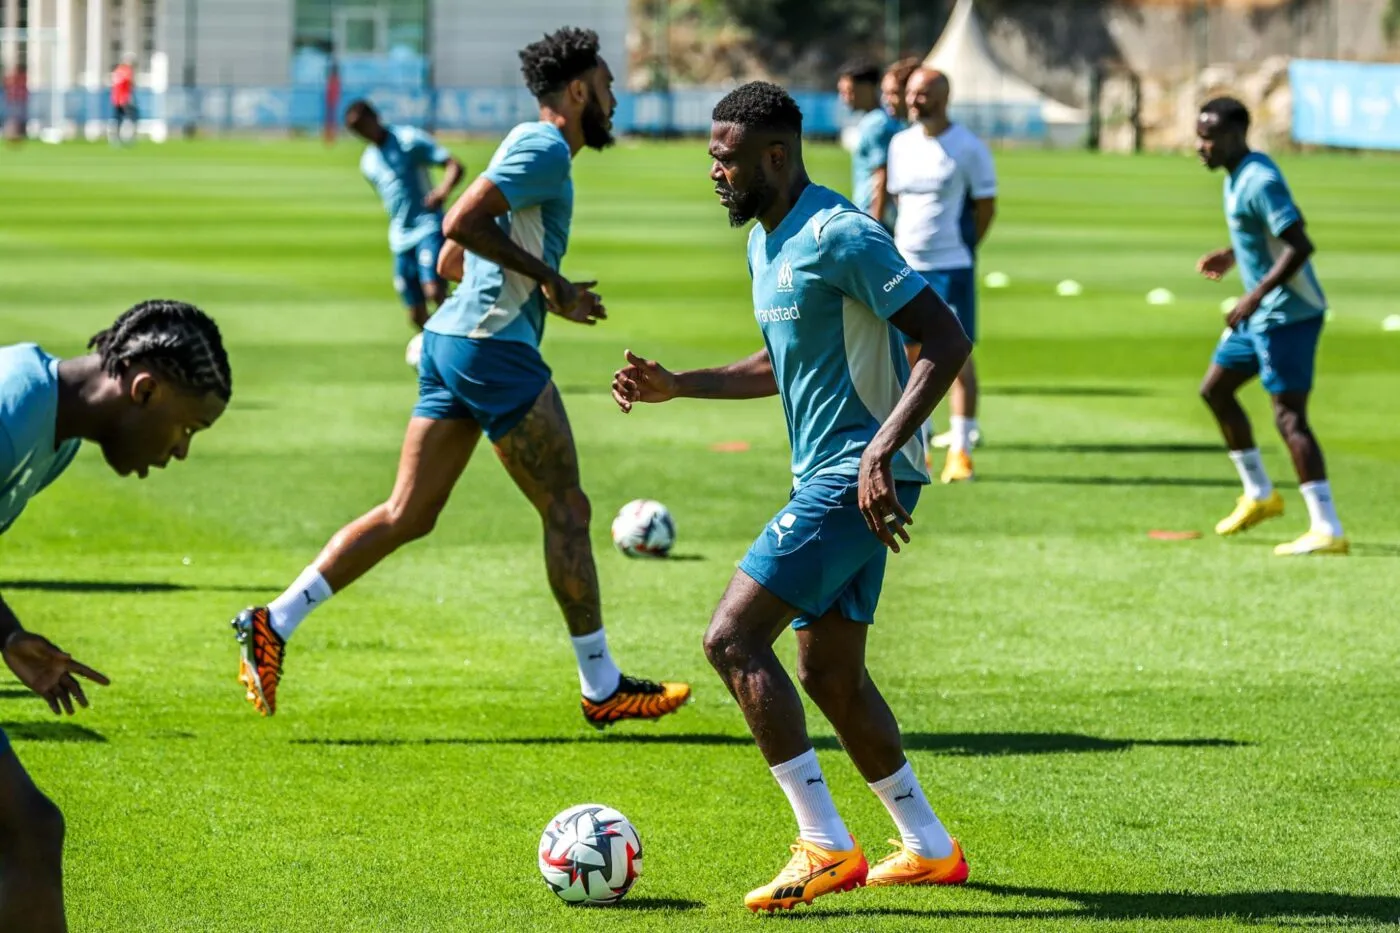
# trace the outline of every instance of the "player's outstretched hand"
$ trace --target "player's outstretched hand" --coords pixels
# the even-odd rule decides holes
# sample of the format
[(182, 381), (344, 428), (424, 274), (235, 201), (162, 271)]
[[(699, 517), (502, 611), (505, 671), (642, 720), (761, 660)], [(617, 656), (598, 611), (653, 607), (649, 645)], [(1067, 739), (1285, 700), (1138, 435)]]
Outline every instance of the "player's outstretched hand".
[(1202, 257), (1197, 264), (1197, 271), (1205, 277), (1213, 281), (1218, 281), (1234, 267), (1235, 260), (1233, 249), (1227, 248), (1212, 252)]
[(660, 403), (676, 398), (676, 376), (656, 362), (636, 355), (629, 349), (624, 352), (628, 365), (616, 372), (612, 384), (612, 396), (624, 413), (630, 412), (634, 403)]
[(858, 486), (858, 504), (868, 527), (889, 549), (898, 554), (900, 550), (900, 542), (908, 543), (910, 538), (906, 528), (914, 521), (897, 497), (889, 458), (880, 456), (868, 447), (861, 460)]
[(606, 310), (601, 297), (591, 290), (599, 283), (595, 281), (573, 283), (558, 275), (553, 280), (540, 283), (550, 312), (571, 321), (591, 326), (606, 318)]
[(106, 687), (110, 682), (106, 676), (77, 661), (42, 636), (22, 630), (12, 634), (3, 646), (4, 660), (21, 682), (45, 699), (54, 714), (74, 713), (73, 700), (83, 707), (88, 707), (88, 701), (75, 675), (79, 675)]

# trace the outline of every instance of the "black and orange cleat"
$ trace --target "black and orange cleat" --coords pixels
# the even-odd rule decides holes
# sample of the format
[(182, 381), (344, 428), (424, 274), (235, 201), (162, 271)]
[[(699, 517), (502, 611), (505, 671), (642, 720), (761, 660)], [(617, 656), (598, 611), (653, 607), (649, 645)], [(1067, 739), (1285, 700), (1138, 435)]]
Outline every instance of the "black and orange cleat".
[(285, 643), (282, 637), (271, 627), (269, 610), (265, 607), (252, 607), (242, 612), (231, 623), (240, 646), (240, 667), (239, 680), (247, 689), (246, 699), (264, 716), (272, 716), (276, 710), (276, 695), (281, 676)]
[(790, 848), (792, 855), (788, 863), (772, 882), (748, 893), (744, 904), (753, 912), (764, 911), (789, 910), (800, 904), (811, 904), (816, 897), (849, 891), (865, 885), (869, 869), (867, 861), (859, 845), (853, 839), (851, 850), (828, 850), (810, 841), (799, 838)]
[(677, 710), (690, 699), (691, 688), (687, 683), (658, 683), (631, 677), (623, 674), (618, 687), (610, 697), (600, 701), (593, 701), (584, 696), (581, 702), (582, 712), (588, 723), (601, 730), (618, 721), (629, 719), (641, 719), (654, 720)]

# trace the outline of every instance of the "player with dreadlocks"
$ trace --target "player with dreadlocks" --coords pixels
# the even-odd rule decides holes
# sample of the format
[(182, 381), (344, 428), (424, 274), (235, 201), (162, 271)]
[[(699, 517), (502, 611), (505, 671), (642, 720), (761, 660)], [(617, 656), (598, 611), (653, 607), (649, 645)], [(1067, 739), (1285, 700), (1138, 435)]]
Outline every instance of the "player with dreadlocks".
[(538, 345), (549, 312), (577, 324), (592, 325), (606, 316), (594, 282), (573, 283), (559, 274), (573, 214), (572, 159), (584, 147), (601, 150), (612, 144), (613, 78), (593, 31), (565, 27), (520, 51), (524, 78), (539, 105), (539, 119), (519, 125), (501, 143), (488, 166), (451, 208), (443, 224), (448, 243), (439, 259), (439, 270), (463, 284), (426, 324), (420, 367), (419, 397), (404, 440), (396, 483), (388, 499), (335, 534), (315, 561), (271, 604), (246, 610), (233, 623), (241, 648), (240, 676), (250, 702), (264, 715), (275, 714), (285, 644), (308, 614), (406, 544), (430, 532), (483, 434), (542, 520), (547, 578), (565, 619), (577, 662), (584, 718), (598, 729), (622, 719), (655, 719), (677, 710), (691, 694), (687, 684), (656, 683), (623, 675), (610, 655), (603, 625), (597, 576), (589, 537), (590, 505), (580, 486), (578, 461), (570, 424)]
[[(68, 468), (84, 439), (98, 444), (107, 463), (119, 474), (146, 477), (150, 469), (187, 457), (194, 433), (210, 427), (222, 414), (232, 391), (229, 365), (216, 324), (196, 307), (179, 302), (153, 299), (133, 307), (90, 341), (87, 355), (61, 361), (31, 343), (0, 348), (0, 534), (9, 528), (29, 501)], [(60, 863), (64, 829), (60, 810), (36, 788), (0, 730), (0, 930), (52, 933), (65, 930)], [(74, 704), (88, 706), (78, 676), (106, 686), (107, 677), (79, 662), (40, 635), (25, 630), (10, 607), (0, 597), (0, 639), (4, 660), (22, 683), (44, 698), (55, 714), (74, 712)]]

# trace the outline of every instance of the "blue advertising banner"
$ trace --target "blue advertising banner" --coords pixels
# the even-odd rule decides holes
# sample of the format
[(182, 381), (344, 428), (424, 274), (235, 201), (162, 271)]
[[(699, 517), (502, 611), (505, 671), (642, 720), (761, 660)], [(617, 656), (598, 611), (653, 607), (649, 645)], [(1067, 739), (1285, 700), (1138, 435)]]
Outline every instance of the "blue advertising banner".
[(1308, 60), (1295, 60), (1289, 65), (1293, 98), (1293, 137), (1297, 142), (1363, 149), (1400, 149), (1400, 65)]

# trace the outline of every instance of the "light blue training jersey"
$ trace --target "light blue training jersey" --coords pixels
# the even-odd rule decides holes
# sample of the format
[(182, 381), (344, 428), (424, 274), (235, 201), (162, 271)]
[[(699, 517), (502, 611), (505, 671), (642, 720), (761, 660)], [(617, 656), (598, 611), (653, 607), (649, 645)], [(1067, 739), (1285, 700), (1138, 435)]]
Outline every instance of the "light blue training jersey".
[(80, 440), (72, 439), (55, 446), (55, 437), (58, 402), (58, 359), (47, 354), (34, 344), (20, 344), (0, 348), (0, 533), (4, 532), (22, 512), (30, 499), (54, 481), (72, 462), (81, 444)]
[[(783, 221), (769, 234), (757, 223), (751, 232), (748, 248), (755, 314), (772, 362), (787, 421), (795, 487), (823, 475), (858, 476), (861, 454), (900, 400), (910, 373), (901, 337), (888, 320), (928, 285), (899, 253), (885, 228), (832, 190), (810, 183)], [(895, 481), (928, 482), (922, 432), (917, 432), (892, 461)]]
[[(856, 141), (852, 156), (853, 186), (853, 203), (862, 210), (870, 212), (876, 194), (874, 172), (886, 166), (890, 141), (897, 132), (907, 126), (881, 107), (866, 113), (858, 123)], [(889, 199), (891, 205), (886, 212), (888, 216), (880, 219), (886, 226), (892, 228), (894, 219), (893, 199)]]
[[(1302, 217), (1276, 164), (1266, 155), (1252, 151), (1226, 177), (1224, 183), (1224, 206), (1237, 265), (1246, 290), (1253, 290), (1275, 264), (1285, 245), (1279, 236)], [(1292, 279), (1268, 294), (1247, 324), (1248, 331), (1259, 332), (1323, 315), (1327, 309), (1326, 299), (1309, 260)]]
[[(518, 125), (503, 139), (484, 174), (503, 194), (511, 209), (496, 221), (513, 242), (551, 268), (559, 270), (568, 244), (573, 208), (572, 153), (560, 130), (551, 123), (533, 122)], [(462, 284), (428, 322), (426, 329), (435, 333), (479, 339), (491, 338), (515, 341), (539, 347), (547, 308), (538, 282), (469, 252)]]
[(452, 155), (425, 132), (413, 127), (390, 126), (384, 145), (368, 145), (360, 160), (360, 171), (376, 190), (390, 218), (389, 243), (391, 252), (398, 254), (411, 250), (425, 237), (442, 229), (442, 213), (425, 208), (424, 199), (433, 187), (430, 176), (431, 166), (446, 164)]

